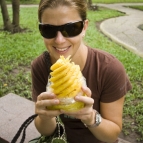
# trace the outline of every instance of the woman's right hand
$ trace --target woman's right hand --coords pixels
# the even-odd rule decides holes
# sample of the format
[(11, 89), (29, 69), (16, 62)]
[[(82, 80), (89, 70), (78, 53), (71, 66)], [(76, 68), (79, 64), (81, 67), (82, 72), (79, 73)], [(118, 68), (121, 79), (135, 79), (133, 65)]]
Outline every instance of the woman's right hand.
[(38, 113), (39, 118), (41, 118), (43, 120), (48, 120), (52, 119), (52, 118), (57, 116), (61, 114), (60, 110), (48, 110), (47, 107), (50, 106), (59, 104), (59, 100), (57, 99), (55, 94), (50, 92), (44, 92), (42, 93), (38, 96), (37, 101), (35, 107), (35, 111), (37, 115)]

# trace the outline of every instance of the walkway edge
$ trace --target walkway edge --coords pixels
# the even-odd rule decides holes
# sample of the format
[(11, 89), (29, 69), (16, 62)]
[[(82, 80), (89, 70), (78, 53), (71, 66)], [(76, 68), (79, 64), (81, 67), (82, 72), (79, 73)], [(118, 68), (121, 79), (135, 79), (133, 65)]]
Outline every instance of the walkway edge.
[(116, 42), (118, 44), (122, 46), (132, 52), (138, 55), (143, 58), (143, 54), (138, 51), (137, 49), (132, 46), (131, 46), (127, 43), (125, 43), (117, 37), (111, 33), (109, 32), (105, 29), (104, 28), (104, 20), (100, 25), (100, 29), (102, 32), (104, 34), (112, 40)]
[(110, 18), (103, 21), (100, 25), (100, 29), (102, 33), (108, 37), (113, 41), (122, 46), (126, 49), (139, 56), (143, 58), (143, 31), (137, 27), (143, 23), (143, 19), (142, 14), (143, 16), (143, 11), (138, 10), (129, 8), (130, 7), (125, 7), (123, 6), (138, 5), (143, 5), (143, 3), (119, 3), (117, 4), (98, 4), (98, 6), (105, 7), (109, 9), (118, 10), (116, 11), (124, 12), (126, 15), (113, 18)]
[(127, 43), (125, 43), (117, 37), (115, 37), (112, 33), (108, 32), (105, 28), (104, 30), (104, 20), (100, 25), (100, 29), (103, 34), (104, 34), (109, 38), (114, 41), (118, 44), (122, 46), (132, 52), (140, 56), (141, 57), (143, 57), (143, 54), (138, 51), (136, 50), (138, 49), (136, 49), (132, 46)]

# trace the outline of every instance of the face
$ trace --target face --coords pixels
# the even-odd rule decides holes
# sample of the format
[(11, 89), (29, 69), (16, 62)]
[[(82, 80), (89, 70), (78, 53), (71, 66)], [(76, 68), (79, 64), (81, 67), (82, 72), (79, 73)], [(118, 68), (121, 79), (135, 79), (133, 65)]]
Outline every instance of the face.
[[(53, 63), (57, 61), (59, 59), (60, 55), (63, 55), (64, 57), (68, 57), (70, 54), (72, 59), (73, 59), (83, 52), (83, 48), (86, 46), (83, 43), (83, 35), (85, 34), (87, 27), (88, 22), (87, 19), (84, 23), (84, 26), (82, 32), (78, 35), (74, 37), (70, 38), (64, 37), (60, 31), (58, 31), (56, 36), (54, 38), (50, 39), (48, 39), (44, 38), (44, 42), (50, 54), (52, 62)], [(67, 23), (80, 21), (82, 20), (78, 13), (75, 9), (67, 7), (59, 7), (54, 9), (48, 8), (43, 12), (41, 19), (41, 23), (46, 24), (57, 26), (63, 25)]]

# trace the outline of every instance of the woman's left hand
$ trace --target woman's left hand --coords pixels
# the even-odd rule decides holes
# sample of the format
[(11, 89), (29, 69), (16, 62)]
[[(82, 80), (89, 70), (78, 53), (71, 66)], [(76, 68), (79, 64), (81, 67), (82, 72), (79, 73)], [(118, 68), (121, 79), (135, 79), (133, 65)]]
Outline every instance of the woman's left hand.
[(90, 125), (94, 123), (95, 110), (94, 112), (93, 107), (94, 100), (91, 98), (91, 94), (92, 94), (90, 89), (87, 87), (82, 87), (82, 91), (87, 95), (85, 96), (78, 96), (78, 94), (75, 98), (76, 101), (79, 101), (84, 103), (85, 104), (84, 108), (81, 109), (77, 111), (69, 111), (61, 110), (62, 113), (77, 119), (79, 119), (84, 123), (88, 125)]

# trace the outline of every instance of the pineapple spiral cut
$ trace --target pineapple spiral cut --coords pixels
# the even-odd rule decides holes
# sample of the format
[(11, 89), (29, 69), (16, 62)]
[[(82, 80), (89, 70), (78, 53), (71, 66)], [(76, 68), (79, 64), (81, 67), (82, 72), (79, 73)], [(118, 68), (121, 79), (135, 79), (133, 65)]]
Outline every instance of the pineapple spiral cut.
[(86, 85), (85, 80), (85, 79), (82, 75), (79, 65), (75, 65), (75, 63), (71, 62), (70, 56), (66, 58), (63, 57), (65, 56), (60, 56), (60, 59), (53, 65), (51, 67), (52, 72), (50, 73), (51, 79), (50, 77), (47, 89), (49, 92), (49, 90), (56, 94), (59, 100), (60, 100), (60, 104), (58, 105), (54, 105), (50, 107), (46, 107), (49, 109), (62, 109), (71, 111), (72, 110), (76, 110), (80, 109), (84, 107), (84, 103), (75, 101), (74, 98), (77, 95), (83, 95), (85, 94), (81, 91), (81, 87), (83, 84)]

